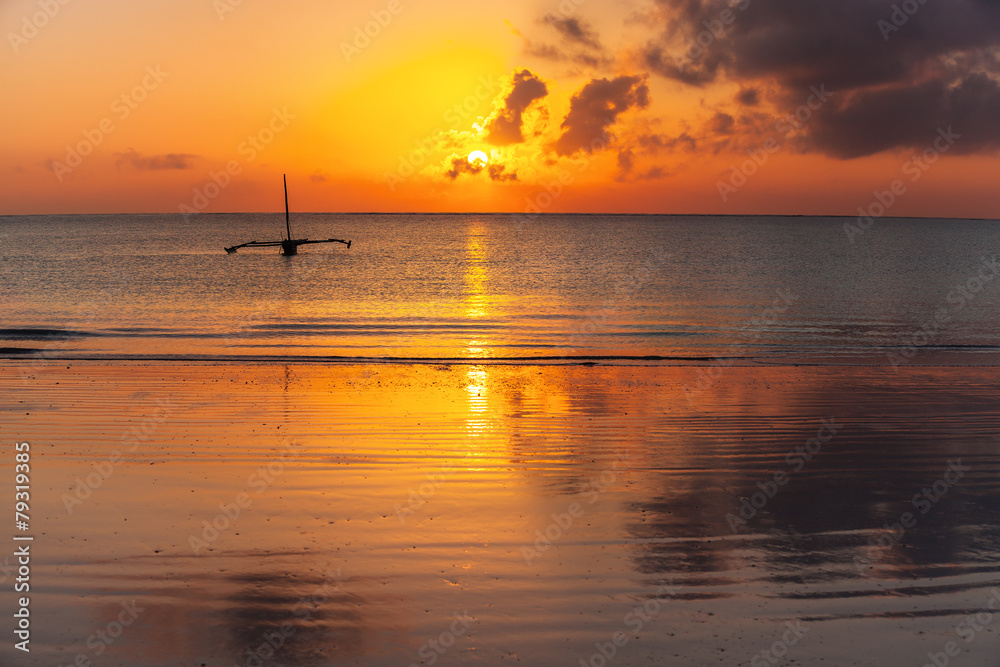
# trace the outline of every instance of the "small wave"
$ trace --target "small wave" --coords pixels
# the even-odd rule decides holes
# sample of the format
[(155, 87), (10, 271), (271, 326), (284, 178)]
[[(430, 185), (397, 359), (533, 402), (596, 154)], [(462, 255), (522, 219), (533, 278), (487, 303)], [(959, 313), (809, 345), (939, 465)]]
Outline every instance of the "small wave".
[(455, 332), (473, 331), (478, 332), (489, 332), (504, 329), (503, 325), (499, 323), (491, 324), (479, 324), (463, 322), (458, 322), (426, 321), (428, 322), (404, 323), (326, 324), (268, 324), (252, 325), (249, 329), (271, 332), (284, 332), (322, 334), (336, 331), (357, 332), (376, 331), (380, 333), (412, 331)]
[(93, 332), (71, 329), (39, 328), (2, 328), (0, 331), (0, 339), (23, 340), (55, 340), (100, 335)]
[(481, 357), (429, 356), (413, 357), (341, 355), (251, 355), (185, 354), (125, 354), (84, 351), (53, 354), (49, 351), (37, 350), (33, 352), (47, 352), (44, 358), (54, 361), (64, 360), (87, 361), (141, 361), (243, 363), (292, 363), (371, 364), (417, 365), (422, 364), (491, 365), (580, 365), (584, 366), (607, 365), (624, 365), (640, 363), (671, 365), (699, 364), (711, 361), (726, 360), (750, 364), (756, 360), (752, 357), (630, 355), (571, 356), (545, 355)]

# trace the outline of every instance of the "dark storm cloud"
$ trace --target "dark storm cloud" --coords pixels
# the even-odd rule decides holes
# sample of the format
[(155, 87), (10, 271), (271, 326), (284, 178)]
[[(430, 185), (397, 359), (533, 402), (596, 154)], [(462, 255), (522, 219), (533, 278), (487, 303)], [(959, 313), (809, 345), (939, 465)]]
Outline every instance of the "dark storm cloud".
[(546, 96), (548, 92), (546, 85), (528, 70), (524, 69), (514, 74), (512, 89), (505, 99), (504, 108), (497, 113), (487, 124), (488, 133), (486, 140), (495, 145), (506, 145), (524, 142), (522, 131), (522, 118), (523, 114), (533, 102)]
[[(792, 111), (804, 102), (811, 86), (824, 86), (834, 93), (832, 99), (805, 127), (805, 147), (839, 157), (856, 157), (890, 149), (918, 147), (933, 139), (937, 127), (951, 125), (963, 137), (954, 149), (965, 153), (996, 149), (1000, 143), (1000, 124), (988, 120), (1000, 114), (998, 50), (1000, 46), (1000, 3), (996, 0), (909, 0), (892, 3), (885, 0), (840, 0), (833, 2), (790, 0), (745, 0), (732, 6), (722, 0), (659, 0), (651, 17), (661, 22), (660, 36), (642, 49), (639, 57), (656, 74), (698, 86), (726, 78), (752, 88), (758, 81), (775, 85), (771, 99), (782, 113)], [(737, 97), (741, 104), (752, 105), (748, 97)]]
[(153, 170), (186, 169), (192, 168), (191, 161), (199, 157), (198, 155), (173, 153), (148, 157), (133, 149), (129, 149), (124, 152), (114, 154), (116, 158), (116, 167), (120, 169), (124, 164), (139, 170)]
[(613, 79), (593, 79), (571, 98), (570, 109), (561, 126), (563, 133), (554, 144), (556, 153), (564, 156), (573, 154), (579, 151), (593, 152), (596, 142), (607, 143), (607, 128), (612, 125), (620, 114), (631, 108), (646, 108), (649, 104), (649, 90), (644, 78), (637, 76), (620, 76)]

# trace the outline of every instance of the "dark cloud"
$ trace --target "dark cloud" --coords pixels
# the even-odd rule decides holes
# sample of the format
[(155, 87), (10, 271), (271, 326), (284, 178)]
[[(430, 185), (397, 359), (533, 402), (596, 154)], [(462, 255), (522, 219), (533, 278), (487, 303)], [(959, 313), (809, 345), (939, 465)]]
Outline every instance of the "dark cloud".
[(753, 107), (741, 107), (733, 114), (717, 111), (691, 128), (685, 121), (682, 131), (678, 135), (650, 134), (640, 135), (632, 140), (646, 152), (651, 153), (680, 151), (705, 155), (759, 150), (762, 144), (770, 138), (783, 148), (795, 152), (811, 151), (807, 138), (803, 132), (804, 125), (793, 116), (780, 117)]
[(569, 51), (547, 44), (542, 44), (526, 41), (525, 51), (530, 55), (558, 62), (566, 62), (593, 68), (605, 68), (613, 64), (613, 60), (610, 56), (599, 54), (589, 53), (585, 51)]
[(646, 151), (652, 153), (657, 153), (666, 150), (674, 150), (680, 148), (685, 148), (692, 151), (696, 150), (698, 146), (696, 139), (687, 132), (684, 132), (676, 137), (667, 137), (663, 135), (655, 134), (640, 135), (636, 140), (636, 144), (640, 146)]
[(452, 158), (452, 168), (446, 172), (446, 175), (453, 180), (457, 179), (461, 173), (466, 173), (474, 175), (482, 171), (484, 167), (484, 163), (477, 161), (474, 163), (470, 163), (467, 158), (463, 157)]
[(567, 62), (591, 68), (605, 68), (613, 65), (614, 60), (601, 43), (598, 32), (583, 19), (575, 17), (567, 17), (549, 13), (540, 22), (549, 26), (561, 37), (561, 46), (557, 47), (546, 43), (537, 43), (525, 38), (525, 50), (528, 54), (557, 62)]
[(618, 155), (618, 172), (615, 177), (618, 182), (632, 182), (644, 180), (653, 180), (662, 178), (670, 174), (664, 167), (657, 165), (644, 170), (637, 170), (635, 167), (635, 152), (629, 148), (623, 148)]
[(722, 112), (717, 112), (708, 123), (709, 128), (713, 133), (725, 135), (732, 134), (735, 129), (735, 120), (732, 115)]
[(528, 54), (554, 61), (566, 60), (565, 52), (552, 45), (546, 44), (536, 44), (527, 40), (525, 49)]
[(655, 44), (650, 44), (645, 47), (640, 54), (642, 63), (653, 72), (662, 76), (680, 81), (687, 84), (701, 86), (715, 79), (715, 73), (718, 68), (718, 58), (713, 58), (710, 67), (703, 63), (697, 67), (686, 64), (681, 60), (673, 57), (666, 53), (664, 48)]
[(504, 108), (498, 111), (487, 123), (488, 132), (486, 140), (495, 145), (506, 145), (523, 142), (524, 138), (522, 132), (523, 114), (534, 101), (544, 98), (548, 94), (547, 85), (528, 70), (524, 69), (514, 74), (511, 91), (505, 99)]
[(328, 181), (328, 177), (319, 169), (309, 176), (310, 181), (313, 183), (322, 183)]
[(506, 166), (502, 165), (490, 165), (488, 169), (488, 173), (491, 179), (491, 180), (500, 182), (509, 181), (517, 181), (518, 179), (517, 174), (513, 172), (509, 173), (505, 173)]
[(655, 166), (639, 175), (639, 180), (650, 179), (661, 179), (671, 174), (662, 166)]
[[(955, 152), (991, 151), (1000, 146), (1000, 124), (987, 120), (1000, 115), (1000, 63), (1000, 3), (995, 0), (914, 0), (892, 3), (881, 0), (839, 0), (835, 3), (794, 0), (754, 0), (729, 7), (728, 0), (658, 0), (651, 16), (660, 22), (660, 36), (641, 50), (640, 58), (656, 74), (694, 85), (704, 85), (724, 78), (752, 89), (758, 83), (769, 84), (769, 99), (781, 113), (793, 112), (806, 102), (812, 86), (824, 86), (833, 93), (830, 103), (815, 112), (803, 128), (805, 147), (839, 157), (855, 157), (887, 150), (922, 146), (933, 140), (938, 127), (952, 126), (962, 137)], [(742, 90), (736, 101), (752, 107)]]
[(588, 48), (599, 51), (603, 50), (598, 33), (583, 20), (573, 17), (563, 17), (550, 13), (545, 16), (544, 21), (558, 32), (567, 42), (575, 43)]
[(758, 89), (753, 87), (741, 89), (735, 96), (735, 100), (741, 105), (746, 106), (755, 106), (759, 104), (760, 100), (760, 94)]
[(637, 76), (620, 76), (613, 79), (593, 79), (571, 98), (570, 109), (561, 126), (563, 133), (555, 142), (553, 146), (557, 154), (564, 156), (573, 154), (581, 150), (589, 153), (593, 151), (598, 142), (607, 144), (607, 129), (612, 125), (620, 114), (631, 108), (646, 108), (649, 104), (649, 91), (645, 78)]
[(138, 170), (154, 170), (187, 169), (194, 167), (190, 162), (199, 157), (198, 155), (173, 153), (148, 157), (133, 149), (128, 149), (127, 151), (114, 154), (116, 158), (116, 167), (120, 169), (124, 165), (131, 166)]
[(617, 161), (620, 175), (625, 176), (630, 174), (634, 168), (634, 151), (628, 148), (624, 148), (619, 152)]
[(937, 130), (951, 128), (960, 138), (951, 149), (955, 154), (1000, 150), (1000, 83), (984, 74), (975, 72), (952, 86), (939, 78), (919, 85), (903, 86), (868, 92), (849, 101), (833, 105), (807, 125), (807, 140), (810, 146), (827, 154), (841, 158), (854, 158), (896, 148), (927, 149), (938, 136)]
[(456, 157), (452, 159), (452, 168), (445, 173), (451, 180), (456, 180), (460, 174), (465, 173), (472, 175), (478, 174), (485, 169), (491, 180), (496, 182), (517, 181), (518, 179), (516, 172), (506, 172), (506, 166), (497, 164), (486, 166), (484, 162), (477, 161), (471, 164), (466, 157)]

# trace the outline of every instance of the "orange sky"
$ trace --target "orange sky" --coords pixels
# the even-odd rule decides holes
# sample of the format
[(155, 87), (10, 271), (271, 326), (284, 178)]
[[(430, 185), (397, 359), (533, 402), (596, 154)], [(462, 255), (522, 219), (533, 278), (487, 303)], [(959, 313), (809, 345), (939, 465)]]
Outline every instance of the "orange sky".
[[(953, 38), (964, 26), (943, 24), (940, 37), (928, 38), (917, 22), (939, 20), (928, 4), (886, 39), (872, 19), (837, 26), (828, 16), (799, 16), (789, 35), (836, 29), (854, 51), (832, 52), (831, 65), (780, 32), (790, 19), (778, 0), (687, 3), (659, 0), (474, 3), (446, 0), (339, 3), (316, 0), (270, 3), (253, 0), (94, 1), (6, 0), (0, 5), (0, 86), (5, 93), (0, 113), (0, 214), (280, 210), (280, 175), (288, 173), (293, 208), (302, 211), (485, 211), (855, 214), (898, 180), (904, 188), (886, 214), (996, 218), (1000, 209), (998, 141), (986, 121), (997, 102), (998, 29)], [(873, 19), (890, 10), (871, 0), (844, 1)], [(943, 151), (931, 150), (941, 127), (961, 136)], [(807, 120), (794, 129), (780, 119), (810, 103)], [(814, 98), (809, 80), (830, 90), (826, 101)], [(916, 167), (911, 158), (927, 149), (934, 163)], [(489, 155), (487, 164), (467, 158), (476, 149)], [(706, 46), (692, 58), (699, 34)], [(938, 107), (938, 115), (907, 111)]]

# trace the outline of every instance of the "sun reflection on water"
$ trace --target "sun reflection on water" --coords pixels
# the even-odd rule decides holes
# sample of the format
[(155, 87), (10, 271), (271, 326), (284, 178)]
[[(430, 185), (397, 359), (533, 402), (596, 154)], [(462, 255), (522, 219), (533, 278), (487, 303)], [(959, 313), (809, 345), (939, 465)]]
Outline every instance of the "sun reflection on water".
[(493, 427), (492, 419), (488, 417), (488, 402), (489, 396), (487, 382), (488, 377), (486, 368), (479, 366), (473, 366), (468, 369), (466, 391), (468, 403), (468, 415), (466, 419), (466, 432), (469, 437), (476, 438), (486, 435)]
[[(464, 299), (464, 316), (472, 321), (488, 319), (492, 316), (491, 299), (487, 290), (488, 277), (487, 247), (485, 241), (485, 228), (481, 223), (473, 222), (470, 227), (466, 253), (466, 265)], [(493, 356), (491, 349), (491, 341), (483, 337), (466, 340), (465, 355), (472, 358)]]

